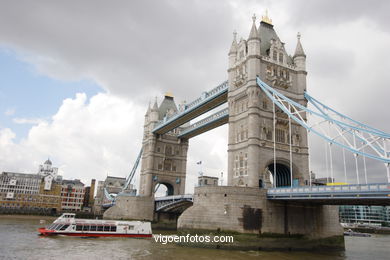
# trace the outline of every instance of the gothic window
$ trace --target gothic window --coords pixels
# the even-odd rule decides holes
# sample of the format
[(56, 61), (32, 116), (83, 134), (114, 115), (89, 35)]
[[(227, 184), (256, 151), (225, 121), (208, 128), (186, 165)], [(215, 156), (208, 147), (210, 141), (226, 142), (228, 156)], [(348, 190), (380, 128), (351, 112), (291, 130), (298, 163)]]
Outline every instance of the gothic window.
[(164, 165), (164, 170), (169, 171), (171, 171), (171, 164), (172, 166), (171, 160), (165, 160)]
[(176, 171), (176, 165), (173, 165), (172, 167), (172, 171)]
[(283, 70), (279, 70), (279, 75), (280, 77), (284, 77), (284, 71)]
[(277, 71), (275, 67), (273, 70), (273, 76), (277, 76)]
[(279, 62), (282, 63), (283, 63), (284, 57), (283, 53), (280, 53), (279, 56)]
[(273, 51), (273, 60), (276, 61), (277, 61), (277, 52), (275, 51)]
[(160, 152), (160, 147), (157, 147), (157, 152)]
[(266, 73), (270, 75), (271, 75), (272, 71), (271, 66), (267, 66), (267, 70)]
[(268, 108), (267, 101), (266, 99), (263, 99), (263, 109), (266, 110)]
[(165, 151), (165, 155), (167, 156), (172, 155), (172, 147), (170, 146), (166, 146)]
[(285, 131), (282, 129), (276, 129), (276, 142), (283, 143), (285, 143)]
[(266, 139), (268, 140), (272, 140), (272, 132), (269, 128), (266, 133)]
[(241, 154), (239, 161), (240, 168), (244, 167), (244, 159), (242, 155)]
[(179, 155), (179, 150), (176, 150), (176, 155)]

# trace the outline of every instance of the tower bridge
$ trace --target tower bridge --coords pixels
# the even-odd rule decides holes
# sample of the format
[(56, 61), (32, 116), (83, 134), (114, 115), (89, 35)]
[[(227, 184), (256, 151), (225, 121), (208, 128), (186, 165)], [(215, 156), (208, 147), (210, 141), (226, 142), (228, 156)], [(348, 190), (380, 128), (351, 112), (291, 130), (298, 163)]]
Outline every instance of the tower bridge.
[[(159, 106), (156, 101), (146, 112), (143, 137), (139, 196), (117, 196), (115, 205), (106, 211), (105, 217), (112, 218), (153, 219), (154, 211), (182, 213), (178, 220), (178, 229), (217, 229), (251, 233), (301, 234), (311, 238), (323, 238), (343, 235), (338, 220), (338, 208), (331, 205), (357, 204), (390, 205), (390, 135), (384, 132), (354, 120), (338, 112), (309, 95), (306, 83), (306, 56), (298, 34), (295, 52), (292, 56), (286, 52), (284, 44), (279, 38), (270, 19), (265, 16), (257, 27), (255, 16), (248, 38), (238, 40), (235, 33), (228, 55), (228, 80), (207, 92), (203, 93), (192, 102), (178, 109), (172, 96), (166, 95)], [(228, 186), (210, 187), (196, 187), (194, 195), (185, 195), (186, 168), (189, 139), (224, 124), (228, 124)], [(344, 163), (344, 182), (357, 184), (320, 187), (312, 186), (312, 178), (309, 165), (308, 133), (318, 136), (324, 142), (327, 167), (330, 179), (334, 182), (334, 154), (337, 149), (341, 150)], [(370, 173), (366, 166), (366, 159), (383, 165), (383, 183), (369, 183)], [(352, 179), (347, 172), (345, 152), (351, 154), (355, 163), (356, 178)], [(159, 183), (168, 187), (168, 197), (154, 199), (154, 191)], [(216, 112), (194, 123), (192, 121), (213, 108)], [(359, 160), (364, 160), (364, 169), (359, 169)]]

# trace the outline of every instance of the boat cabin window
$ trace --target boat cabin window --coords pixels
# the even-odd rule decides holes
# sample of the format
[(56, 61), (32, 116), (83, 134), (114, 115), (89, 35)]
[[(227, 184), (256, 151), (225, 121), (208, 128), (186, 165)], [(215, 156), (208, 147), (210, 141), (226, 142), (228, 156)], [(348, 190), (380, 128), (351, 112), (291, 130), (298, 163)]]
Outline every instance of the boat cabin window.
[(82, 225), (76, 225), (76, 231), (82, 231)]
[(65, 225), (64, 225), (58, 230), (65, 230), (70, 226), (67, 224)]
[(117, 227), (115, 226), (111, 226), (110, 232), (111, 231), (112, 232), (116, 232)]
[(91, 225), (90, 227), (90, 231), (96, 231), (97, 230), (97, 226), (95, 225)]
[(85, 231), (89, 231), (89, 225), (83, 225), (83, 229), (81, 230)]
[(110, 231), (110, 226), (104, 226), (104, 231)]
[(127, 228), (130, 230), (134, 230), (134, 226), (131, 225)]
[(103, 226), (97, 226), (97, 231), (103, 231)]

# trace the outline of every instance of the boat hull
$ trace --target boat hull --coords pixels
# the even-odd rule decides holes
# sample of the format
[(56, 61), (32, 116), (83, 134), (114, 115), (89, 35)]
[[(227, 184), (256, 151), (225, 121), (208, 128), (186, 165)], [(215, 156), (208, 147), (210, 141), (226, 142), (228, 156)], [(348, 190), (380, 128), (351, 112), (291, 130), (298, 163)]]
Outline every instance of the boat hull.
[(96, 233), (90, 232), (86, 233), (76, 232), (59, 232), (54, 230), (50, 230), (43, 228), (39, 228), (38, 230), (41, 235), (46, 236), (53, 236), (60, 235), (64, 236), (81, 237), (124, 237), (139, 238), (143, 238), (152, 237), (152, 234), (139, 234), (119, 233)]

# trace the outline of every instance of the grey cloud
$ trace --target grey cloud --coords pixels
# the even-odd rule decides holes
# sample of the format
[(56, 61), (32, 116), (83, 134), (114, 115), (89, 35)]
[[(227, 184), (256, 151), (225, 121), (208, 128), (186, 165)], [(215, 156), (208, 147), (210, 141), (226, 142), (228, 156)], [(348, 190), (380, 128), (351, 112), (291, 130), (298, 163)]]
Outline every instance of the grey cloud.
[(198, 1), (119, 1), (112, 2), (103, 1), (25, 1), (21, 2), (2, 2), (0, 10), (0, 44), (13, 48), (17, 47), (23, 51), (52, 59), (61, 63), (40, 61), (40, 70), (50, 73), (59, 78), (62, 71), (68, 76), (90, 78), (102, 84), (105, 89), (114, 94), (130, 96), (148, 96), (152, 93), (170, 90), (182, 98), (192, 98), (200, 92), (218, 84), (226, 78), (227, 51), (231, 41), (231, 10), (229, 4), (223, 1), (202, 2)]
[(326, 26), (337, 26), (337, 25), (345, 22), (349, 22), (363, 18), (367, 19), (375, 23), (383, 30), (389, 32), (390, 18), (387, 11), (390, 10), (390, 2), (386, 0), (376, 0), (372, 1), (358, 0), (346, 0), (342, 1), (334, 0), (319, 0), (315, 1), (295, 0), (293, 1), (288, 1), (289, 9), (291, 16), (291, 21), (297, 25), (307, 25), (314, 24)]

